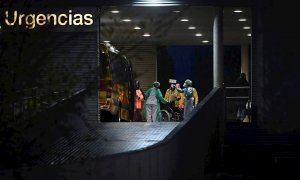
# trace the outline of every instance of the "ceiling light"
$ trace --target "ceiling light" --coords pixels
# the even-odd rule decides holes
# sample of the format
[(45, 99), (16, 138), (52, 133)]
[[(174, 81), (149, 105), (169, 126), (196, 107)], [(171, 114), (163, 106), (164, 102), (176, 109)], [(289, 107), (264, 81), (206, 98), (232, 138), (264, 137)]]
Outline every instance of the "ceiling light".
[(250, 29), (252, 28), (248, 26), (244, 26), (246, 27), (243, 27), (243, 29)]
[(111, 41), (106, 40), (102, 42), (108, 43)]
[(116, 14), (120, 12), (121, 11), (115, 10), (113, 10), (110, 12)]
[(250, 33), (248, 33), (247, 36), (251, 37), (253, 35)]
[(198, 37), (201, 36), (203, 35), (200, 33), (197, 33), (194, 35)]
[(182, 19), (179, 21), (185, 22), (189, 21), (189, 19)]
[(197, 28), (194, 26), (190, 26), (189, 25), (188, 29), (192, 30)]
[(209, 43), (209, 41), (207, 40), (203, 40), (202, 43)]
[(243, 18), (239, 19), (238, 20), (238, 21), (243, 22), (247, 21), (247, 19)]
[(126, 22), (131, 22), (131, 19), (124, 19), (121, 21)]
[(132, 29), (138, 30), (142, 29), (138, 26), (136, 26)]
[(240, 13), (244, 11), (238, 9), (233, 11), (236, 13)]
[(110, 46), (109, 50), (110, 48), (110, 51), (115, 52), (116, 49), (114, 48), (116, 47)]
[(149, 37), (152, 36), (148, 33), (144, 33), (143, 36), (145, 37)]
[(182, 11), (176, 10), (172, 11), (175, 13), (180, 13)]
[(181, 4), (178, 4), (178, 1), (166, 0), (137, 0), (132, 4), (135, 6), (176, 6)]

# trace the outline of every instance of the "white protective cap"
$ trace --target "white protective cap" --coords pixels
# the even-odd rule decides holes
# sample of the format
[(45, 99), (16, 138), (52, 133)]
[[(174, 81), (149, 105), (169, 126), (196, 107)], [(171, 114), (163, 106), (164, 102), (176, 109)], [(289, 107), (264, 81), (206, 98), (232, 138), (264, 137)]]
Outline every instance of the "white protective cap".
[(172, 84), (176, 84), (177, 80), (175, 79), (169, 79), (169, 83)]

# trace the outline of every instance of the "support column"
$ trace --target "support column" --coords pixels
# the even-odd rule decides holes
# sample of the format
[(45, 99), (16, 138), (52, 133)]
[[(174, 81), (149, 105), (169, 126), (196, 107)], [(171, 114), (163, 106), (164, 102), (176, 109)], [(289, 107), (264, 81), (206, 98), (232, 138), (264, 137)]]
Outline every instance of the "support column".
[(217, 87), (222, 87), (224, 82), (224, 73), (223, 66), (224, 68), (223, 48), (224, 50), (223, 41), (223, 8), (221, 7), (216, 7), (214, 22), (213, 27), (213, 76), (213, 82), (214, 88)]
[(247, 44), (243, 44), (241, 47), (241, 73), (245, 73), (246, 74), (246, 78), (249, 83), (249, 45)]

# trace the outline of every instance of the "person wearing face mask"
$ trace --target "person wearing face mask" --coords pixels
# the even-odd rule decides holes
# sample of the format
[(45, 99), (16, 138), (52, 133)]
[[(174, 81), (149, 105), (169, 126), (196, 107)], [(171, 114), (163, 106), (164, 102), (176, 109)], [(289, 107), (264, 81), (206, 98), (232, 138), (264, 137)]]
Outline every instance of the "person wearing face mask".
[(169, 90), (168, 88), (165, 94), (165, 99), (169, 101), (169, 102), (174, 104), (174, 106), (178, 108), (179, 106), (179, 101), (182, 97), (181, 98), (181, 93), (180, 93), (176, 90), (175, 83), (176, 85), (176, 80), (174, 79), (169, 79), (170, 86)]
[[(186, 119), (193, 109), (194, 107), (194, 103), (195, 97), (194, 99), (195, 92), (194, 94), (195, 89), (192, 86), (192, 81), (188, 79), (184, 81), (183, 88), (182, 90), (179, 86), (176, 86), (177, 91), (184, 94), (184, 119)], [(197, 97), (197, 104), (198, 102), (198, 95)], [(196, 102), (195, 103), (196, 105)]]
[(144, 97), (145, 101), (143, 109), (147, 122), (154, 122), (159, 121), (161, 120), (160, 113), (160, 102), (167, 104), (168, 102), (167, 100), (163, 98), (162, 94), (159, 88), (160, 84), (160, 83), (156, 81), (153, 83), (153, 87), (148, 89), (146, 92)]
[(139, 122), (143, 121), (142, 120), (142, 112), (141, 114), (142, 108), (142, 102), (144, 99), (144, 97), (142, 89), (140, 88), (140, 84), (138, 80), (136, 80), (135, 83), (135, 106), (134, 121)]

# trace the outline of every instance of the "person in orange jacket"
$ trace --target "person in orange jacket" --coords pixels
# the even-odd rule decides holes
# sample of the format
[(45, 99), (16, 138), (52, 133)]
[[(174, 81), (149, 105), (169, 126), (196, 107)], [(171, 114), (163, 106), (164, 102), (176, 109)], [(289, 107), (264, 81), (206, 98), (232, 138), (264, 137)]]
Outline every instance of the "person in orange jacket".
[(136, 80), (135, 85), (136, 88), (135, 93), (135, 116), (134, 121), (141, 122), (143, 118), (142, 117), (142, 101), (144, 100), (144, 96), (142, 90), (140, 89), (140, 85), (139, 81)]

